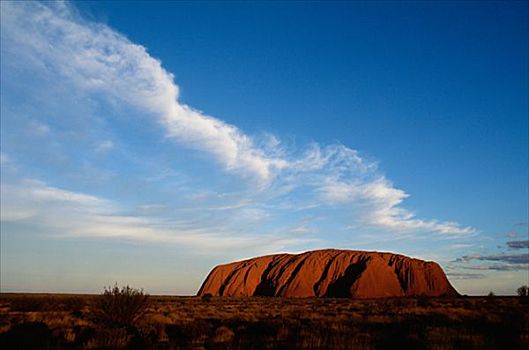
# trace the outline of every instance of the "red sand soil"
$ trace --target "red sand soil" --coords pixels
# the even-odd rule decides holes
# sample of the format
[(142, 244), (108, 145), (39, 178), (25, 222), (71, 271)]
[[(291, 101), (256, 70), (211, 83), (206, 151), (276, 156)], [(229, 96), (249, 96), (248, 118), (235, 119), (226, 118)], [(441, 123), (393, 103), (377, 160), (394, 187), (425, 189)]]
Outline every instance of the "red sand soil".
[(397, 254), (386, 253), (328, 249), (307, 252), (300, 254), (281, 254), (259, 257), (217, 266), (209, 274), (199, 291), (198, 295), (210, 294), (214, 296), (266, 296), (289, 297), (333, 297), (376, 298), (425, 295), (426, 296), (458, 296), (457, 292), (452, 286), (440, 266), (434, 262), (420, 260)]

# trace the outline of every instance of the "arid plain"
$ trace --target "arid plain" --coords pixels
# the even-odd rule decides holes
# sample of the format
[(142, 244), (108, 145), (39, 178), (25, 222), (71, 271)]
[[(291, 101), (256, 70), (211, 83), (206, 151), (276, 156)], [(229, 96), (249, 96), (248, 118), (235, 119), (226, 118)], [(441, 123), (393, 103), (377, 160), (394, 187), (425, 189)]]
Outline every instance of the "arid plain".
[(151, 296), (144, 299), (146, 308), (139, 313), (139, 317), (113, 326), (100, 317), (102, 295), (14, 294), (1, 294), (0, 299), (0, 344), (3, 349), (87, 349), (120, 348), (175, 349), (478, 349), (525, 349), (529, 343), (529, 305), (526, 299), (515, 297), (458, 297), (436, 298), (419, 297), (374, 299), (320, 298), (214, 297), (191, 297)]

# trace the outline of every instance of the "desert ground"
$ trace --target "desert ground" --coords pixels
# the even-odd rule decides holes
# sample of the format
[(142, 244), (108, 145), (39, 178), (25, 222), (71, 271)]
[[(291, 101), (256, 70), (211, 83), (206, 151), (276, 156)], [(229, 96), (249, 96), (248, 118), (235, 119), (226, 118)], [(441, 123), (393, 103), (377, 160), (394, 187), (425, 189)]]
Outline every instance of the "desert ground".
[(529, 344), (529, 305), (526, 299), (494, 296), (484, 297), (360, 299), (233, 297), (197, 297), (153, 296), (143, 299), (145, 306), (142, 310), (135, 310), (137, 318), (127, 317), (118, 322), (114, 317), (131, 305), (120, 305), (109, 314), (101, 318), (101, 295), (29, 294), (0, 294), (0, 349), (106, 349), (118, 348), (139, 349), (399, 349), (526, 349)]

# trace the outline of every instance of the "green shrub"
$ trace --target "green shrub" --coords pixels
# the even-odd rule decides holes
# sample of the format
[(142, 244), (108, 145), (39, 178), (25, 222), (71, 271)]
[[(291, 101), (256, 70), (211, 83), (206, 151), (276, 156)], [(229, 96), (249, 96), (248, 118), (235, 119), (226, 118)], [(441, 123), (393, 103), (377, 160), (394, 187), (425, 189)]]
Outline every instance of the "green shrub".
[(94, 309), (94, 314), (96, 321), (111, 327), (123, 327), (134, 326), (139, 319), (145, 314), (147, 302), (149, 296), (141, 290), (135, 289), (128, 286), (120, 288), (116, 285), (113, 287), (105, 288), (104, 292), (95, 300)]

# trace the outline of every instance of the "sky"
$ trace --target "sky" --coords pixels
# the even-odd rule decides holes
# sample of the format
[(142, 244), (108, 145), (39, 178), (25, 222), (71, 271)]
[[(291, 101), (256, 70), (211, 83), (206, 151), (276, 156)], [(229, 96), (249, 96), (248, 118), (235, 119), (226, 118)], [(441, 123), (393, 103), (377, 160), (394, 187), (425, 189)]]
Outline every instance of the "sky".
[(96, 293), (115, 283), (141, 288), (151, 294), (194, 295), (213, 265), (268, 254), (328, 248), (393, 252), (438, 262), (461, 294), (514, 294), (519, 286), (529, 283), (528, 2), (140, 2), (1, 2), (1, 281), (0, 291)]

